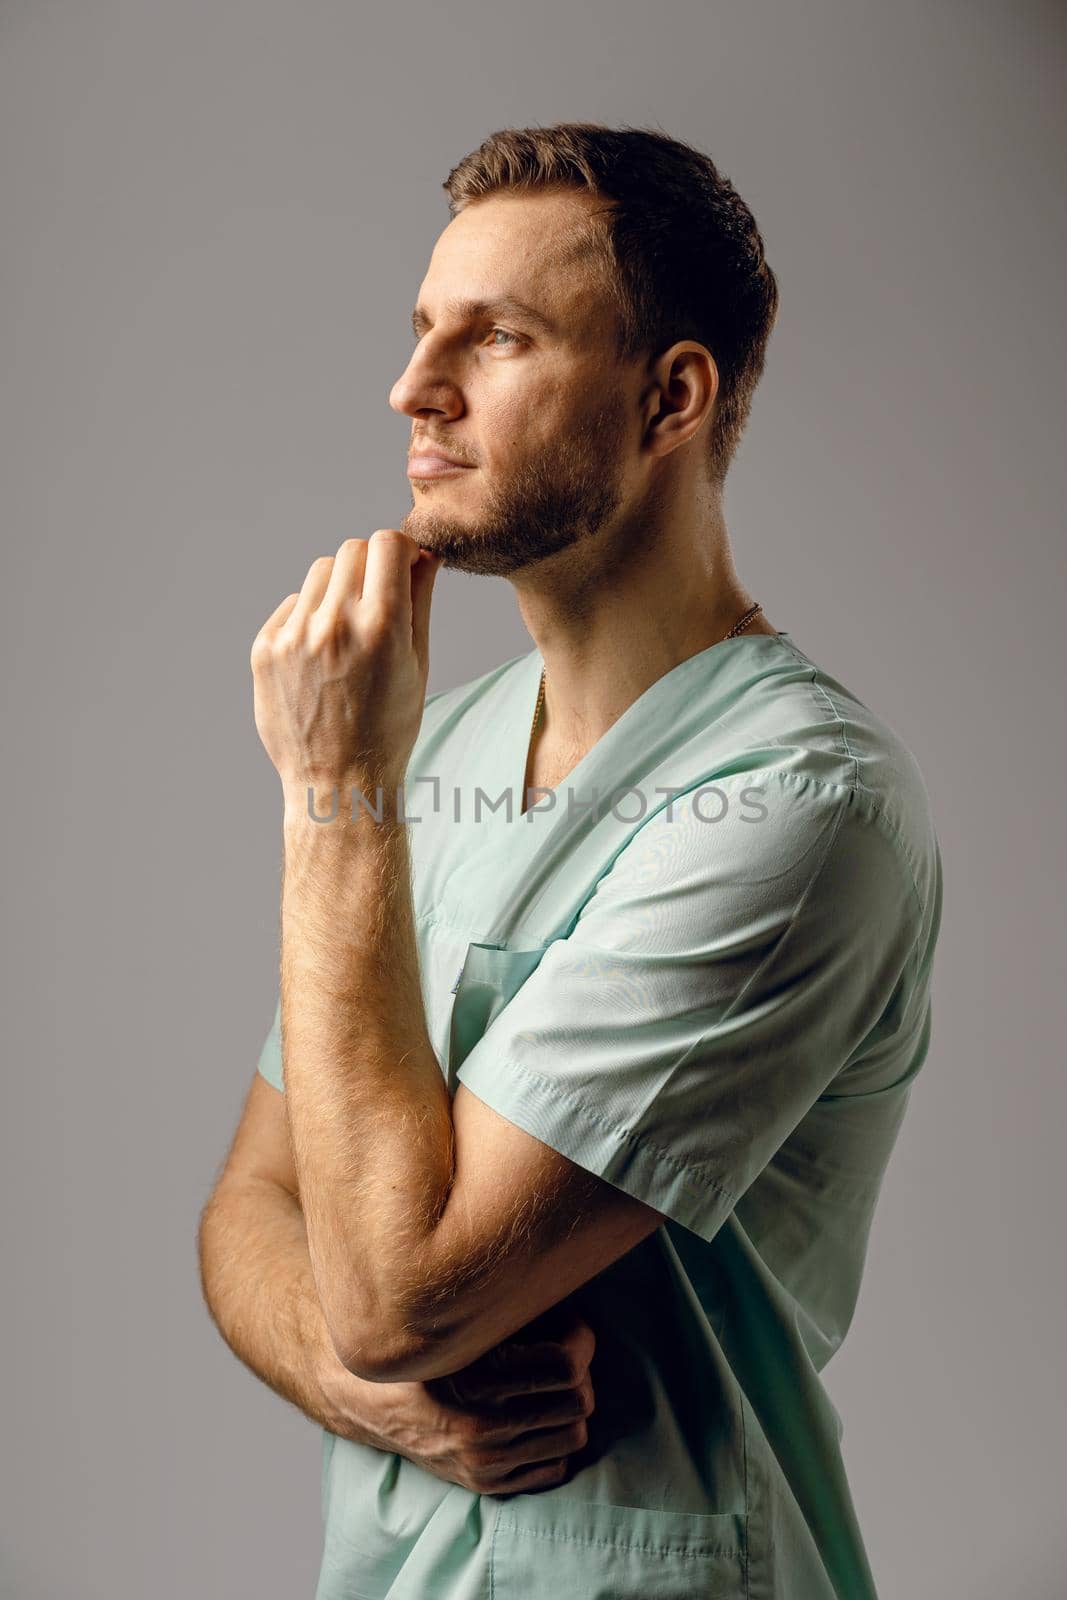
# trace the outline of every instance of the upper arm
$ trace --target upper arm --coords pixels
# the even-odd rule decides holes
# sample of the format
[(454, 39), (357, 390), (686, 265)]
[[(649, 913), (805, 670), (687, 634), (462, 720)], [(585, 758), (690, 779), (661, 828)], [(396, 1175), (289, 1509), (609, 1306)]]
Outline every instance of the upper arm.
[(458, 1370), (556, 1304), (638, 1244), (664, 1221), (664, 1214), (575, 1163), (498, 1113), (460, 1083), (453, 1100), (455, 1174), (450, 1198), (428, 1244), (411, 1302), (402, 1308), (410, 1340), (392, 1344), (404, 1354), (385, 1366), (355, 1361), (351, 1367), (363, 1376), (396, 1381), (423, 1380)]
[(240, 1118), (215, 1191), (227, 1183), (252, 1180), (269, 1181), (277, 1184), (298, 1199), (298, 1184), (289, 1133), (285, 1096), (256, 1069), (252, 1075), (252, 1079)]
[(278, 996), (271, 1025), (263, 1044), (235, 1136), (220, 1179), (263, 1179), (274, 1182), (298, 1199), (298, 1182), (289, 1132), (285, 1096), (281, 1041), (281, 1008)]

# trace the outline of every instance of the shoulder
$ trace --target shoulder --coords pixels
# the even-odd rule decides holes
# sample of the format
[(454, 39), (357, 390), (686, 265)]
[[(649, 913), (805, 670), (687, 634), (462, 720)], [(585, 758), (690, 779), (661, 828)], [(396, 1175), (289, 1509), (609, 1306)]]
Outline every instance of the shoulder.
[(792, 795), (800, 805), (798, 817), (817, 827), (820, 812), (841, 811), (839, 854), (847, 852), (850, 838), (860, 831), (877, 830), (912, 878), (919, 903), (926, 908), (940, 893), (940, 853), (929, 793), (917, 759), (896, 728), (847, 685), (785, 636), (780, 667), (769, 679), (762, 695), (758, 685), (747, 714), (740, 709), (739, 727), (759, 778), (784, 797)]
[(636, 828), (597, 886), (596, 903), (633, 910), (646, 903), (687, 920), (694, 932), (743, 925), (761, 935), (824, 912), (855, 924), (893, 911), (919, 933), (924, 922), (935, 926), (940, 906), (941, 862), (928, 794), (917, 760), (895, 729), (842, 682), (781, 634), (773, 650), (760, 651), (757, 666), (740, 658), (728, 681), (716, 680), (706, 698), (707, 719), (693, 743), (692, 768), (703, 775)]

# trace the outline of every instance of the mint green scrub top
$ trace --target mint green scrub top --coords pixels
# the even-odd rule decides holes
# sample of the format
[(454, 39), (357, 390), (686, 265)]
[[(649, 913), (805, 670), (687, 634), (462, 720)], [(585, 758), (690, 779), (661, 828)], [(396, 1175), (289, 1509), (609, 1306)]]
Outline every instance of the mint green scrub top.
[[(848, 1600), (877, 1596), (842, 1459), (842, 1423), (819, 1378), (853, 1319), (875, 1201), (931, 1031), (931, 971), (942, 901), (941, 858), (921, 771), (897, 734), (783, 633), (724, 639), (674, 666), (631, 705), (553, 792), (521, 811), (529, 735), (543, 661), (536, 649), (428, 699), (405, 785), (422, 989), (430, 1037), (451, 1093), (459, 1082), (515, 1125), (667, 1217), (655, 1232), (577, 1291), (598, 1339), (591, 1369), (596, 1404), (576, 1472), (556, 1488), (491, 1496), (443, 1481), (403, 1457), (324, 1433), (321, 1482), (324, 1547), (315, 1600)], [(278, 1011), (257, 1067), (279, 1090), (284, 1087)]]

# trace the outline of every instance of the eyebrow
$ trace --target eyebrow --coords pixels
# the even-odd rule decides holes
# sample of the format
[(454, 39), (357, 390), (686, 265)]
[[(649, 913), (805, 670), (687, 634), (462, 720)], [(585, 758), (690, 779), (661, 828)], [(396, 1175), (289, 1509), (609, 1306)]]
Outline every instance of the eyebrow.
[[(513, 317), (530, 322), (549, 334), (555, 334), (557, 330), (552, 322), (540, 311), (512, 297), (504, 296), (484, 300), (461, 299), (450, 301), (446, 309), (459, 318), (470, 319), (501, 316), (507, 318)], [(417, 336), (431, 321), (424, 308), (417, 304), (412, 313), (412, 330)]]

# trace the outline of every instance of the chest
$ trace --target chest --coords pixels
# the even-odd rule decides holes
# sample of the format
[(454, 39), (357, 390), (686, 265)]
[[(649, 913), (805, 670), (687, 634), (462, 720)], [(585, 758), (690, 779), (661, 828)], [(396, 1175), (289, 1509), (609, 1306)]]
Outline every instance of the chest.
[[(566, 779), (587, 753), (587, 749), (579, 748), (563, 751), (545, 747), (539, 741), (529, 752), (519, 810), (523, 813), (542, 798), (541, 791), (555, 790)], [(527, 791), (535, 791), (528, 796)]]

